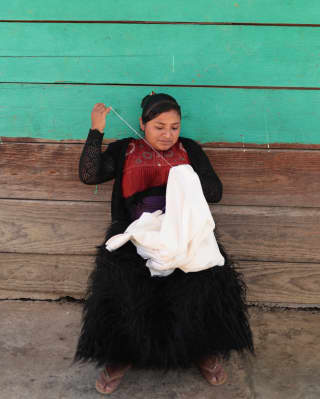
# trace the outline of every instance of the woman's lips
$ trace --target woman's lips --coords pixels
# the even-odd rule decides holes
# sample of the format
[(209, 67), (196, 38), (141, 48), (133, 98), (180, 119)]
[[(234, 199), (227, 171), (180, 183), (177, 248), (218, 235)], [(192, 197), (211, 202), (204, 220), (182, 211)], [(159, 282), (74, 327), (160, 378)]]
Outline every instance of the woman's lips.
[(172, 144), (172, 141), (160, 141), (161, 140), (157, 141), (160, 142), (158, 143), (164, 145), (168, 145)]

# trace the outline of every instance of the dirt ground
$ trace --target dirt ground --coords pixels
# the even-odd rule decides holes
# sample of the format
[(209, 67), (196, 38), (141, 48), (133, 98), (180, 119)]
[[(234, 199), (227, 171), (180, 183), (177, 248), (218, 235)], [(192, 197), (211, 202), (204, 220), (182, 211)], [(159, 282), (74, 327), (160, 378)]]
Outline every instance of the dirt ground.
[[(256, 349), (256, 357), (247, 356), (243, 358), (235, 354), (225, 365), (229, 375), (228, 383), (219, 387), (211, 387), (200, 375), (197, 369), (165, 373), (152, 371), (129, 371), (117, 391), (111, 395), (116, 399), (190, 399), (229, 399), (233, 398), (282, 399), (320, 399), (320, 311), (250, 307), (251, 324), (253, 329)], [(103, 396), (95, 391), (94, 385), (98, 370), (91, 364), (71, 365), (73, 355), (79, 330), (82, 305), (77, 303), (28, 301), (0, 301), (0, 371), (0, 399), (63, 399), (99, 398)]]

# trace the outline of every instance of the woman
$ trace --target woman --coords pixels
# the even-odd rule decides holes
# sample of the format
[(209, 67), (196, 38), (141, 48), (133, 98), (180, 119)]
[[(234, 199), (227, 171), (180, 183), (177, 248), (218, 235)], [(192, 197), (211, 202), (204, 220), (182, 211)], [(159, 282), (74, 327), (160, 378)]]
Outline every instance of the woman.
[(91, 361), (104, 368), (96, 382), (96, 390), (105, 394), (113, 392), (119, 384), (123, 375), (130, 367), (163, 369), (184, 368), (197, 364), (202, 374), (211, 385), (220, 385), (226, 381), (227, 376), (221, 364), (221, 359), (227, 359), (232, 350), (253, 352), (252, 334), (248, 323), (245, 302), (245, 286), (240, 277), (221, 250), (226, 260), (225, 265), (193, 273), (186, 273), (177, 269), (167, 277), (151, 277), (149, 270), (130, 241), (112, 253), (107, 251), (104, 244), (110, 237), (123, 232), (130, 223), (140, 217), (143, 212), (152, 212), (159, 209), (165, 210), (165, 191), (170, 165), (190, 164), (199, 176), (204, 195), (208, 202), (219, 202), (222, 194), (222, 185), (201, 147), (191, 139), (180, 137), (181, 110), (175, 99), (169, 95), (152, 93), (142, 100), (142, 114), (139, 125), (144, 134), (144, 139), (126, 138), (110, 144), (105, 152), (101, 153), (101, 148), (106, 116), (111, 109), (100, 103), (95, 105), (92, 112), (92, 125), (81, 156), (79, 169), (80, 179), (87, 184), (98, 184), (114, 178), (111, 209), (112, 221), (102, 245), (98, 247), (95, 270), (91, 273), (84, 309), (82, 329), (74, 360)]

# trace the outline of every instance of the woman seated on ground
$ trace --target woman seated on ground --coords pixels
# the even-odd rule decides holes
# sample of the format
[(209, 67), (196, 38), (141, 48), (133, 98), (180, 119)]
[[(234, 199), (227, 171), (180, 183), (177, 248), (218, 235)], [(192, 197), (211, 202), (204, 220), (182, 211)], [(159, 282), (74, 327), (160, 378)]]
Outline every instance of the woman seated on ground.
[(145, 138), (127, 138), (111, 143), (105, 152), (100, 152), (107, 115), (111, 109), (100, 103), (95, 105), (92, 112), (92, 125), (80, 159), (80, 180), (87, 184), (99, 184), (114, 178), (111, 209), (112, 222), (107, 231), (104, 242), (98, 248), (95, 267), (90, 276), (83, 316), (82, 328), (74, 360), (91, 361), (104, 368), (96, 381), (96, 389), (103, 394), (111, 393), (116, 389), (125, 373), (130, 367), (163, 369), (186, 368), (196, 364), (207, 381), (213, 385), (223, 384), (228, 377), (221, 364), (221, 359), (227, 359), (233, 350), (241, 352), (245, 350), (253, 351), (252, 335), (248, 321), (245, 300), (245, 286), (239, 274), (220, 247), (225, 260), (224, 266), (215, 266), (193, 273), (186, 273), (179, 269), (167, 276), (151, 276), (144, 259), (137, 254), (136, 248), (130, 241), (115, 251), (109, 252), (105, 246), (106, 241), (115, 234), (123, 233), (131, 222), (139, 218), (143, 212), (152, 212), (165, 209), (166, 186), (170, 167), (189, 163), (199, 177), (206, 202), (218, 202), (222, 195), (222, 185), (201, 147), (193, 140), (180, 137), (181, 121), (181, 110), (175, 99), (169, 95), (152, 93), (142, 100), (142, 112), (140, 126)]

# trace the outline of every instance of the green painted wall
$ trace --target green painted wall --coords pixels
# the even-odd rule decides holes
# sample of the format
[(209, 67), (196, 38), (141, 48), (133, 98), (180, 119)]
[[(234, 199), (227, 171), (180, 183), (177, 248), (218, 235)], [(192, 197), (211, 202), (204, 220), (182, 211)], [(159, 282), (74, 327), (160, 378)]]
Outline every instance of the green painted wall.
[[(176, 97), (183, 106), (183, 134), (203, 142), (213, 141), (224, 142), (269, 143), (277, 142), (288, 143), (320, 143), (319, 132), (320, 91), (253, 90), (210, 89), (204, 88), (170, 88), (165, 91)], [(92, 106), (95, 102), (104, 102), (111, 105), (136, 128), (138, 127), (139, 106), (141, 98), (152, 90), (162, 92), (164, 88), (151, 87), (78, 86), (66, 85), (0, 85), (0, 97), (6, 100), (6, 104), (0, 108), (0, 130), (2, 136), (25, 137), (36, 137), (54, 139), (79, 139), (86, 138), (90, 124), (90, 114)], [(107, 137), (119, 138), (132, 133), (115, 115), (110, 115)]]
[[(0, 22), (0, 136), (57, 139), (85, 139), (90, 123), (90, 112), (94, 103), (102, 101), (111, 105), (136, 127), (140, 110), (139, 105), (141, 98), (151, 90), (167, 92), (177, 97), (183, 109), (183, 134), (203, 142), (286, 143), (320, 144), (319, 125), (319, 111), (320, 87), (320, 27), (291, 26), (203, 25), (77, 23), (36, 23)], [(37, 0), (31, 3), (20, 0), (0, 5), (1, 20), (95, 20), (198, 21), (312, 24), (320, 21), (320, 3), (315, 1), (237, 0), (201, 0), (196, 3), (182, 1), (164, 1), (156, 5), (144, 0), (139, 2), (94, 0), (88, 3), (53, 1), (48, 4)], [(109, 119), (108, 137), (122, 137), (131, 132), (113, 115)], [(230, 88), (205, 87), (165, 87), (168, 85), (188, 85), (239, 86)], [(294, 87), (301, 90), (289, 90)]]
[(205, 85), (293, 86), (312, 87), (320, 85), (320, 30), (307, 27), (221, 26), (178, 25), (90, 24), (70, 24), (0, 23), (0, 36), (3, 40), (0, 50), (0, 81), (9, 82), (54, 82), (58, 81), (84, 83), (133, 83)]
[(210, 21), (221, 22), (300, 23), (319, 24), (320, 18), (319, 0), (199, 0), (195, 2), (184, 0), (172, 0), (152, 1), (140, 0), (136, 1), (124, 0), (95, 0), (83, 2), (76, 0), (52, 0), (48, 1), (38, 0), (27, 1), (23, 0), (12, 0), (8, 2), (2, 1), (0, 7), (1, 20), (127, 20), (132, 21), (136, 20), (145, 21), (195, 21), (206, 22)]

